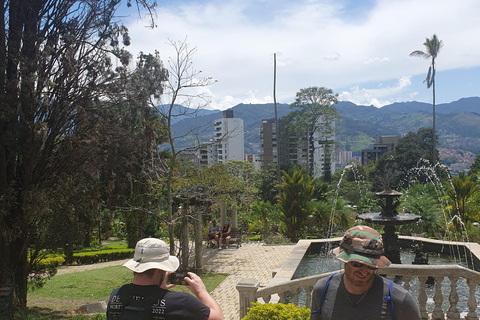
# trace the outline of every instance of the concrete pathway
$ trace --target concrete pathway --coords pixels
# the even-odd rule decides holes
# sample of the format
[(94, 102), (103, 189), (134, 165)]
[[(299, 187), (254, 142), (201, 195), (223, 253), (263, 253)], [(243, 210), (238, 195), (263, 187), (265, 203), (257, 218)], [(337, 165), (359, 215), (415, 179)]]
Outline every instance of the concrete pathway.
[[(250, 242), (237, 249), (235, 247), (223, 250), (204, 248), (203, 263), (205, 272), (220, 273), (230, 274), (218, 287), (211, 292), (212, 297), (218, 302), (223, 312), (225, 320), (239, 320), (239, 297), (236, 288), (236, 284), (243, 278), (259, 280), (261, 288), (266, 286), (272, 277), (273, 269), (280, 268), (294, 247), (293, 245), (275, 245), (271, 246), (260, 243)], [(78, 266), (59, 267), (57, 273), (58, 275), (108, 267), (122, 264), (130, 259)], [(106, 304), (96, 304), (83, 309), (92, 312), (100, 312), (98, 308), (104, 308)]]
[(213, 249), (205, 249), (208, 250), (216, 250), (217, 254), (208, 261), (205, 265), (206, 270), (218, 273), (225, 273), (230, 275), (210, 294), (218, 302), (223, 312), (225, 320), (239, 320), (239, 297), (236, 288), (236, 284), (243, 278), (254, 279), (259, 281), (261, 287), (266, 286), (272, 277), (272, 271), (277, 268), (281, 267), (284, 261), (290, 253), (294, 246), (290, 245), (267, 246), (259, 243), (248, 243), (237, 249), (225, 249), (221, 250)]

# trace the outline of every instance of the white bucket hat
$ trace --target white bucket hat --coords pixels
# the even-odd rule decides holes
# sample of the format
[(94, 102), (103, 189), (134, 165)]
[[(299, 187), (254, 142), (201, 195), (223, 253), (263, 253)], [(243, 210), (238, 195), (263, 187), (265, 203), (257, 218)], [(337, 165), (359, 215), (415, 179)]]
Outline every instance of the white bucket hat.
[(178, 258), (169, 254), (169, 247), (164, 241), (154, 238), (146, 238), (137, 242), (133, 259), (128, 261), (122, 265), (135, 272), (141, 273), (151, 269), (158, 269), (173, 272), (179, 267), (179, 262)]

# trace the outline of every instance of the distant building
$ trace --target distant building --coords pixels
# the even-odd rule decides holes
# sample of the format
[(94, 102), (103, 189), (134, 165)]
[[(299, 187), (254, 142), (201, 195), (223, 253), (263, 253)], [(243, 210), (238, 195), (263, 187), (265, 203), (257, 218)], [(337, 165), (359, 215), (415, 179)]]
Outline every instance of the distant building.
[(395, 145), (397, 144), (400, 138), (399, 136), (377, 136), (375, 145), (374, 143), (372, 149), (363, 149), (362, 154), (361, 161), (362, 165), (366, 165), (371, 161), (375, 161), (381, 157), (386, 152), (394, 150)]
[[(266, 169), (270, 163), (279, 163), (285, 165), (298, 165), (307, 169), (311, 169), (315, 177), (319, 177), (323, 175), (323, 168), (325, 161), (325, 157), (330, 156), (330, 169), (333, 175), (335, 168), (335, 152), (333, 151), (328, 155), (325, 152), (325, 146), (335, 144), (335, 135), (334, 130), (326, 137), (319, 132), (309, 133), (306, 137), (301, 137), (291, 134), (282, 119), (278, 120), (278, 134), (274, 119), (267, 119), (262, 121), (260, 129), (261, 145), (261, 158), (262, 170)], [(322, 123), (321, 117), (318, 124)]]
[(278, 163), (278, 154), (277, 133), (275, 121), (273, 118), (268, 120), (262, 120), (260, 129), (261, 147), (261, 169), (263, 170), (267, 168), (269, 163)]
[(210, 141), (197, 151), (198, 162), (201, 168), (209, 166), (215, 163), (225, 162), (229, 160), (235, 160), (244, 161), (244, 132), (243, 121), (242, 119), (233, 117), (233, 110), (224, 110), (222, 118), (218, 119), (213, 122), (214, 136)]
[[(335, 152), (335, 123), (331, 123), (332, 130), (328, 130), (328, 133), (323, 132), (320, 130), (315, 131), (309, 141), (310, 150), (313, 152), (313, 157), (310, 158), (311, 163), (310, 164), (313, 168), (314, 177), (318, 178), (323, 176), (325, 164), (329, 162), (330, 168), (330, 172), (332, 176), (335, 171), (335, 166), (336, 161)], [(317, 121), (317, 127), (322, 128), (327, 126), (326, 122), (323, 117), (319, 117)], [(326, 157), (329, 157), (328, 162), (327, 161)]]
[(256, 170), (261, 170), (261, 160), (257, 155), (251, 154), (245, 154), (244, 156), (244, 160), (245, 162), (249, 162), (253, 164)]
[(340, 150), (336, 151), (336, 162), (342, 167), (346, 166), (351, 159), (353, 158), (352, 155), (352, 151), (343, 151)]

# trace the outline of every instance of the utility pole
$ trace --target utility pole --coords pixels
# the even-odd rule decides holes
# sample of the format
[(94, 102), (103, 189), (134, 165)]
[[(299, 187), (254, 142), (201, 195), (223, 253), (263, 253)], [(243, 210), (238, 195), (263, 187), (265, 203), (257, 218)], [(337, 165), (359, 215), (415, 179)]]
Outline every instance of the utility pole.
[(274, 53), (274, 80), (273, 89), (274, 107), (275, 119), (276, 143), (276, 147), (277, 153), (276, 151), (277, 157), (277, 181), (279, 184), (281, 180), (280, 173), (280, 162), (279, 145), (280, 141), (279, 136), (279, 129), (277, 113), (276, 91), (276, 53)]

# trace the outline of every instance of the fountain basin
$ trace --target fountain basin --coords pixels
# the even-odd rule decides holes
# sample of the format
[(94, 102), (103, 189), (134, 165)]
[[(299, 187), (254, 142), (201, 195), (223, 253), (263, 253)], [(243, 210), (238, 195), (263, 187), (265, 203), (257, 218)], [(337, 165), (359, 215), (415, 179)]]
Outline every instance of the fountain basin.
[[(473, 265), (473, 270), (480, 271), (480, 245), (476, 243), (471, 243), (439, 240), (415, 237), (411, 236), (398, 236), (399, 244), (402, 248), (413, 248), (414, 245), (421, 242), (423, 246), (423, 251), (431, 253), (441, 253), (449, 255), (453, 253), (467, 256), (469, 260), (469, 264)], [(324, 246), (329, 245), (333, 248), (339, 245), (341, 237), (326, 239), (303, 239), (297, 242), (291, 253), (284, 262), (281, 268), (274, 271), (274, 276), (270, 283), (278, 284), (292, 279), (301, 261), (311, 246)], [(335, 260), (332, 257), (327, 259)]]

